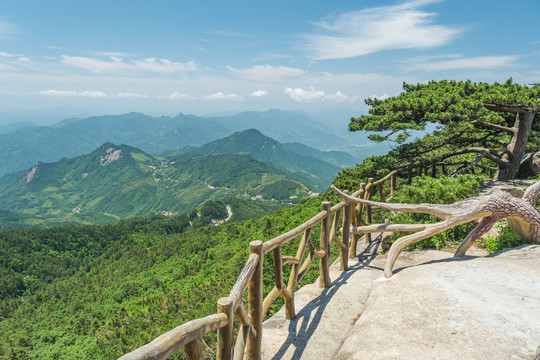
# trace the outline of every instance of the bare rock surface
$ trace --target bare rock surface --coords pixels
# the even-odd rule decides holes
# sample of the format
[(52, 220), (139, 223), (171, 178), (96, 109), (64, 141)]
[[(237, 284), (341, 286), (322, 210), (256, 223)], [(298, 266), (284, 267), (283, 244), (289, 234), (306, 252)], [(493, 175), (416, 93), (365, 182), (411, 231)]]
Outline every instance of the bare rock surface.
[(504, 191), (509, 193), (515, 197), (522, 197), (526, 188), (534, 184), (537, 180), (515, 179), (516, 180), (500, 181), (495, 181), (491, 180), (486, 182), (484, 187), (480, 191), (479, 195), (489, 195), (497, 191)]
[(331, 266), (332, 288), (320, 289), (317, 283), (300, 288), (295, 295), (297, 318), (291, 321), (286, 320), (283, 309), (263, 324), (263, 359), (491, 359), (534, 359), (536, 350), (540, 343), (540, 246), (530, 245), (503, 251), (492, 256), (452, 258), (452, 253), (432, 250), (403, 251), (396, 263), (394, 276), (390, 279), (384, 279), (383, 272), (386, 255), (379, 253), (380, 238), (365, 249), (359, 249), (360, 255), (350, 263), (350, 270), (341, 273), (338, 264)]

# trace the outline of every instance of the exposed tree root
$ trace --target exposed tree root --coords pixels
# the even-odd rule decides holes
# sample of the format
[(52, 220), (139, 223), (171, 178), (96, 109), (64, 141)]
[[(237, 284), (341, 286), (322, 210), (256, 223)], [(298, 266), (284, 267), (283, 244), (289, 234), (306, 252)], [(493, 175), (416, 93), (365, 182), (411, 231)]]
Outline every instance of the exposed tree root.
[(478, 219), (482, 219), (460, 244), (454, 255), (456, 257), (464, 256), (467, 250), (474, 241), (490, 230), (497, 221), (510, 217), (518, 218), (528, 225), (528, 237), (530, 241), (540, 242), (540, 211), (534, 207), (540, 196), (540, 180), (527, 189), (522, 198), (514, 197), (506, 192), (498, 191), (490, 195), (473, 197), (453, 204), (444, 205), (432, 204), (397, 204), (371, 201), (353, 197), (332, 186), (333, 190), (343, 197), (344, 201), (370, 205), (394, 211), (429, 214), (439, 217), (443, 221), (433, 224), (381, 224), (358, 227), (351, 229), (351, 233), (365, 233), (391, 231), (419, 231), (413, 234), (401, 237), (394, 242), (389, 250), (387, 262), (385, 266), (385, 277), (391, 277), (394, 264), (401, 251), (410, 244), (420, 241), (450, 228)]

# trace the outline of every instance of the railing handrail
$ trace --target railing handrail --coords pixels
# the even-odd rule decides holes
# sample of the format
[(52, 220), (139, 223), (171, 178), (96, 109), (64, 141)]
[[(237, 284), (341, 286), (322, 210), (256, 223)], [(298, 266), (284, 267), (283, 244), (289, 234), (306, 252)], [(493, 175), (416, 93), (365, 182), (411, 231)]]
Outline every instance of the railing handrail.
[(271, 251), (277, 247), (282, 245), (293, 239), (297, 236), (304, 232), (306, 229), (314, 226), (328, 215), (326, 211), (322, 211), (304, 223), (291, 230), (286, 233), (276, 237), (263, 243), (264, 255)]
[[(242, 359), (247, 346), (247, 359), (260, 359), (262, 329), (262, 318), (273, 302), (281, 295), (285, 298), (286, 315), (288, 319), (295, 318), (294, 301), (294, 290), (309, 268), (314, 257), (320, 257), (320, 287), (330, 286), (329, 269), (329, 246), (333, 240), (340, 248), (341, 270), (348, 269), (348, 258), (356, 257), (356, 250), (358, 235), (353, 235), (349, 245), (349, 230), (362, 223), (371, 226), (371, 205), (362, 205), (357, 207), (353, 204), (342, 201), (333, 206), (328, 202), (323, 202), (321, 211), (299, 226), (266, 242), (254, 241), (250, 243), (250, 255), (228, 297), (218, 299), (218, 313), (202, 318), (190, 321), (160, 336), (149, 343), (121, 357), (120, 360), (164, 359), (183, 346), (191, 358), (202, 359), (200, 337), (218, 330), (218, 340), (217, 359), (233, 359)], [(382, 183), (391, 179), (390, 197), (394, 193), (396, 184), (395, 178), (400, 172), (408, 171), (418, 166), (410, 166), (405, 168), (394, 170), (375, 182), (371, 177), (367, 184), (363, 183), (352, 195), (371, 200), (374, 188), (378, 186), (383, 202)], [(263, 257), (270, 252), (274, 253), (275, 287), (262, 301), (262, 267)], [(281, 255), (281, 246), (304, 233), (295, 257)], [(315, 250), (310, 238), (311, 229), (321, 222), (321, 250)], [(283, 274), (281, 269), (284, 264), (292, 264), (293, 268), (287, 287), (283, 281)], [(234, 314), (240, 320), (241, 328), (237, 336), (236, 345), (232, 345)], [(342, 240), (336, 236), (340, 214), (344, 210)], [(242, 297), (247, 288), (249, 297), (249, 313), (244, 308)], [(309, 244), (310, 256), (303, 262), (303, 254)], [(366, 242), (371, 240), (370, 231), (366, 231)], [(364, 215), (365, 207), (365, 221), (361, 219)], [(330, 221), (334, 214), (334, 222)]]
[(149, 343), (119, 358), (119, 360), (152, 359), (163, 359), (169, 356), (181, 348), (191, 343), (199, 340), (202, 336), (215, 331), (227, 325), (228, 317), (224, 314), (214, 314), (208, 316), (190, 321), (179, 326), (168, 332), (161, 335)]

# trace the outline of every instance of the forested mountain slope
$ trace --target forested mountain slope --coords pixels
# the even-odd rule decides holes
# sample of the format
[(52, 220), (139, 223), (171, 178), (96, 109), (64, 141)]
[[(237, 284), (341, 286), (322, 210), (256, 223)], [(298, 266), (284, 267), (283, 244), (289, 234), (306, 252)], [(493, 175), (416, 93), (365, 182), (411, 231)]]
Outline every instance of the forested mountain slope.
[[(28, 171), (6, 175), (0, 178), (0, 210), (16, 211), (28, 216), (34, 216), (67, 223), (106, 223), (134, 216), (147, 216), (163, 212), (174, 213), (188, 211), (209, 199), (239, 196), (248, 199), (259, 194), (262, 199), (290, 202), (291, 196), (295, 199), (307, 196), (310, 188), (299, 181), (286, 176), (285, 172), (267, 163), (259, 161), (248, 155), (222, 154), (180, 158), (172, 161), (154, 157), (134, 147), (106, 143), (89, 154), (52, 163), (36, 163)], [(14, 213), (4, 213), (9, 217)]]
[(167, 116), (153, 117), (138, 113), (97, 116), (80, 119), (68, 119), (51, 126), (32, 126), (17, 129), (0, 134), (0, 175), (25, 169), (38, 161), (47, 162), (57, 161), (63, 157), (75, 157), (92, 151), (105, 142), (131, 145), (151, 154), (167, 150), (181, 149), (187, 146), (198, 146), (226, 136), (233, 132), (256, 128), (279, 141), (301, 141), (321, 149), (342, 147), (344, 139), (334, 135), (332, 129), (325, 126), (304, 115), (278, 110), (270, 110), (265, 112), (247, 112), (232, 116), (208, 118), (182, 114), (173, 117)]
[(289, 150), (294, 146), (287, 146), (271, 138), (264, 135), (259, 131), (255, 129), (248, 129), (209, 143), (199, 147), (189, 147), (178, 151), (161, 153), (171, 159), (178, 156), (182, 158), (197, 156), (216, 154), (235, 154), (246, 153), (259, 160), (269, 162), (280, 168), (290, 171), (294, 177), (306, 183), (317, 187), (318, 190), (322, 191), (328, 188), (336, 173), (342, 168), (304, 153), (308, 152), (315, 153), (317, 156), (325, 153), (308, 147), (295, 146), (297, 151)]
[[(110, 225), (60, 227), (48, 229), (0, 231), (0, 327), (0, 358), (64, 359), (114, 359), (182, 323), (214, 312), (217, 299), (229, 292), (246, 260), (248, 243), (254, 239), (267, 239), (304, 222), (320, 210), (320, 197), (309, 199), (300, 206), (288, 207), (258, 219), (227, 223), (218, 227), (206, 226), (193, 228), (189, 223), (189, 216), (137, 218)], [(273, 283), (272, 262), (269, 256), (265, 263), (268, 285)], [(284, 254), (293, 254), (295, 248), (284, 246)], [(313, 272), (305, 281), (313, 281), (317, 273)], [(239, 207), (234, 206), (233, 212), (241, 211)], [(213, 340), (210, 336), (205, 340), (211, 344)], [(318, 235), (314, 232), (315, 243)]]

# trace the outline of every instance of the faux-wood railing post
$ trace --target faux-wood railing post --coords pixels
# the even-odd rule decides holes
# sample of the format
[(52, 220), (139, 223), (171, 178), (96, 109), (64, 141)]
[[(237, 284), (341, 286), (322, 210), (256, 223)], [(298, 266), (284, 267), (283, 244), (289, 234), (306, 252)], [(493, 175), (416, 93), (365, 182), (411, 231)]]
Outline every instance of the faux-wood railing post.
[(390, 197), (392, 197), (393, 196), (396, 189), (396, 174), (394, 174), (391, 176), (390, 183)]
[[(374, 179), (373, 178), (369, 178), (368, 180), (368, 184), (366, 188), (366, 196), (367, 200), (372, 200), (373, 188), (373, 183)], [(366, 205), (366, 221), (367, 225), (371, 225), (372, 223), (372, 209), (370, 205)], [(372, 241), (372, 238), (371, 233), (367, 233), (366, 235), (365, 233), (365, 242), (368, 243)]]
[[(351, 242), (349, 248), (349, 258), (353, 258), (356, 257), (356, 249), (358, 241), (359, 235), (354, 233), (351, 237)], [(355, 203), (348, 204), (349, 210), (351, 214), (351, 224), (353, 227), (359, 225), (356, 225)]]
[(233, 358), (232, 349), (233, 351), (233, 323), (234, 317), (233, 300), (229, 297), (225, 297), (219, 299), (217, 303), (218, 313), (224, 313), (228, 318), (228, 325), (218, 330), (217, 335), (218, 335), (217, 342), (217, 360), (229, 360)]
[(275, 285), (281, 292), (283, 283), (282, 259), (281, 246), (279, 246), (273, 250), (273, 261), (275, 277)]
[(377, 185), (380, 199), (381, 202), (386, 202), (386, 200), (384, 196), (383, 187), (383, 183), (380, 183)]
[(201, 360), (203, 359), (201, 342), (200, 338), (187, 344), (184, 349), (186, 356), (187, 360)]
[(250, 250), (250, 254), (254, 253), (259, 255), (259, 258), (256, 269), (248, 285), (248, 293), (249, 313), (253, 326), (256, 331), (256, 335), (249, 333), (247, 345), (247, 360), (260, 360), (261, 358), (262, 335), (263, 289), (263, 242), (258, 240), (250, 242), (249, 248)]
[[(344, 271), (348, 269), (349, 247), (349, 241), (351, 218), (351, 204), (348, 204), (344, 207), (343, 222), (342, 241), (345, 246), (340, 252), (340, 270)], [(345, 193), (349, 194), (349, 190), (345, 190)]]
[[(351, 211), (351, 221), (353, 226), (361, 226), (361, 215), (363, 204), (358, 204), (350, 203)], [(349, 257), (352, 258), (356, 257), (356, 252), (359, 236), (358, 234), (353, 234), (350, 246)], [(365, 190), (366, 184), (361, 182), (360, 187), (360, 196), (365, 197)]]
[(331, 287), (331, 281), (329, 273), (329, 242), (331, 219), (331, 203), (326, 201), (322, 203), (322, 210), (327, 212), (327, 214), (321, 223), (320, 244), (321, 251), (325, 251), (325, 255), (320, 259), (319, 268), (320, 268), (319, 287)]

